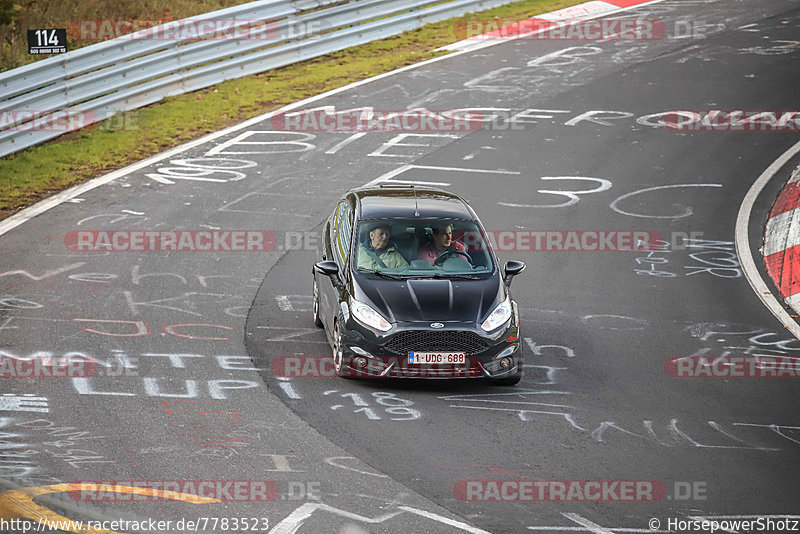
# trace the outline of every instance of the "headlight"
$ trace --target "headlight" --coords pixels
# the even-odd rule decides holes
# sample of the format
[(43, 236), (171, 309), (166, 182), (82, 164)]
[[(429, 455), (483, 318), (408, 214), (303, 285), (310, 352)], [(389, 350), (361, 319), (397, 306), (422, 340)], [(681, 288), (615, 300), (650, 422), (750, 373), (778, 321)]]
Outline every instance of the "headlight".
[(481, 328), (485, 331), (489, 332), (497, 328), (507, 322), (511, 316), (512, 310), (510, 299), (507, 297), (503, 302), (498, 305), (481, 325)]
[(367, 326), (383, 332), (390, 330), (391, 326), (379, 313), (369, 306), (353, 299), (351, 307), (351, 313), (356, 319)]

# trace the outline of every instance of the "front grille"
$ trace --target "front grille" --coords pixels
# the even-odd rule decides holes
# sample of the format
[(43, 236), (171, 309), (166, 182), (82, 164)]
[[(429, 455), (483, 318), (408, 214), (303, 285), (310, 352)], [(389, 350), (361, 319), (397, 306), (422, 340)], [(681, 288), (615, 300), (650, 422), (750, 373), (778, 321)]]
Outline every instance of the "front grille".
[(410, 352), (463, 352), (469, 355), (475, 355), (487, 349), (488, 345), (481, 337), (473, 332), (465, 331), (435, 331), (421, 330), (419, 331), (407, 331), (398, 333), (386, 346), (388, 350), (401, 355), (406, 355)]
[(457, 378), (480, 377), (484, 375), (479, 367), (471, 367), (467, 368), (461, 367), (441, 367), (433, 365), (428, 365), (414, 366), (406, 365), (405, 367), (393, 368), (387, 374), (388, 377), (420, 378)]

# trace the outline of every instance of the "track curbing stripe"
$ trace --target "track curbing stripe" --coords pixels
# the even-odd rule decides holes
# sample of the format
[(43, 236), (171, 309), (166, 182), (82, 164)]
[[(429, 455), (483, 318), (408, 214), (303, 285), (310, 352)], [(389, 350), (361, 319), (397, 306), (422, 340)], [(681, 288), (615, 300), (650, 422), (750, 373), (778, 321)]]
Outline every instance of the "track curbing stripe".
[(743, 199), (738, 213), (735, 228), (735, 241), (737, 253), (743, 273), (758, 297), (773, 315), (796, 337), (800, 340), (800, 326), (792, 318), (781, 303), (776, 299), (758, 271), (750, 246), (749, 225), (752, 209), (758, 196), (769, 182), (790, 160), (800, 152), (800, 142), (797, 142), (788, 149), (767, 168), (755, 181)]
[(800, 181), (800, 166), (792, 174), (788, 182), (783, 186), (770, 212), (765, 228), (763, 253), (764, 257), (764, 262), (767, 272), (777, 288), (782, 298), (797, 311), (796, 303), (797, 299), (788, 300), (800, 292)]

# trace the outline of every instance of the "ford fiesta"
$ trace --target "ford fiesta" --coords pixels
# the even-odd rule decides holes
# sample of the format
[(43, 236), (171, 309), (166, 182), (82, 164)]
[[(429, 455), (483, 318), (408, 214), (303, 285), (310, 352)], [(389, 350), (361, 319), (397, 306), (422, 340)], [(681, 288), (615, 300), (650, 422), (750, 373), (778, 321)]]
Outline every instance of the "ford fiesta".
[(332, 349), (334, 368), (341, 377), (486, 378), (500, 385), (515, 385), (523, 376), (523, 363), (518, 311), (509, 289), (512, 278), (524, 270), (524, 262), (508, 261), (501, 272), (483, 228), (472, 208), (461, 197), (435, 188), (384, 186), (353, 189), (342, 198), (326, 222), (317, 261), (313, 268), (313, 311), (315, 325), (324, 327)]

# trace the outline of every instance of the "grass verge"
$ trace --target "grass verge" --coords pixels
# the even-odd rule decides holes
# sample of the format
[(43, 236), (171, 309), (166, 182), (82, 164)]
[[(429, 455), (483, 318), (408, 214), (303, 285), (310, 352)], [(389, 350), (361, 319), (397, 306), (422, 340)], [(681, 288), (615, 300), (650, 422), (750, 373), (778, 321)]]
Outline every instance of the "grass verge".
[[(257, 115), (267, 112), (296, 101), (366, 78), (444, 54), (434, 50), (459, 39), (454, 30), (459, 19), (449, 19), (392, 37), (263, 73), (222, 83), (204, 90), (169, 98), (155, 104), (117, 116), (86, 129), (68, 134), (49, 142), (0, 159), (0, 220), (53, 193)], [(584, 0), (524, 0), (460, 19), (493, 18), (519, 20), (579, 3)]]

